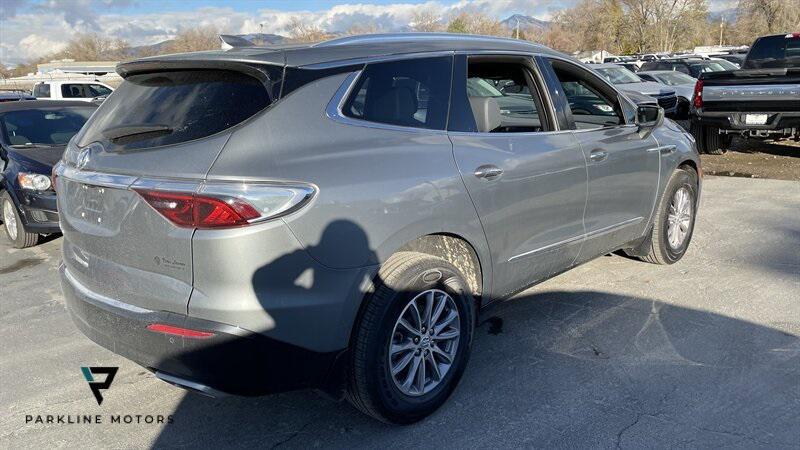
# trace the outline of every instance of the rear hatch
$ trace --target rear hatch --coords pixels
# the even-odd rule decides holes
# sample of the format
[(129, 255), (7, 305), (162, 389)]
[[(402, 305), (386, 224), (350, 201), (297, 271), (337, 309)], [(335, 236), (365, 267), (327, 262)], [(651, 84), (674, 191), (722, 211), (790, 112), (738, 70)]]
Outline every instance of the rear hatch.
[(800, 68), (781, 68), (779, 69), (752, 69), (727, 72), (713, 72), (701, 74), (701, 79), (703, 83), (703, 110), (712, 112), (716, 111), (767, 112), (800, 111)]
[(154, 209), (135, 189), (196, 191), (235, 127), (270, 105), (276, 96), (274, 88), (279, 85), (282, 67), (233, 64), (223, 67), (218, 63), (204, 64), (195, 60), (176, 64), (149, 63), (124, 67), (125, 82), (105, 101), (82, 130), (70, 143), (58, 168), (56, 184), (64, 242), (63, 251), (68, 277), (95, 294), (147, 309), (185, 313), (192, 288), (192, 227), (178, 226)]

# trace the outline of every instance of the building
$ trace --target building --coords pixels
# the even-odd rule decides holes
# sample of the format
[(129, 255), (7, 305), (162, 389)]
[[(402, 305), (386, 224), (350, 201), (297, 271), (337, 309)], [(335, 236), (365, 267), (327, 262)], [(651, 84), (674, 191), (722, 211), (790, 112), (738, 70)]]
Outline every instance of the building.
[(37, 65), (37, 74), (48, 74), (55, 71), (66, 74), (79, 74), (100, 76), (115, 72), (115, 68), (119, 61), (76, 61), (69, 59), (65, 59)]

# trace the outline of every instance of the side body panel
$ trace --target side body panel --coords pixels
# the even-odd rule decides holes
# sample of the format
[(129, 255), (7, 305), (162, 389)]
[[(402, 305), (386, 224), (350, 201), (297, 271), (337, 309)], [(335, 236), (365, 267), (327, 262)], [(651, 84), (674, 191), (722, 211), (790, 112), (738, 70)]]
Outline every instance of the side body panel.
[[(489, 243), (494, 268), (493, 298), (500, 298), (561, 271), (573, 263), (578, 254), (584, 229), (583, 216), (586, 200), (586, 167), (583, 155), (571, 132), (549, 133), (451, 133), (455, 155), (465, 184), (476, 207)], [(503, 170), (502, 176), (492, 179), (478, 178), (474, 174), (477, 167), (491, 165)]]
[[(282, 219), (290, 231), (285, 240), (293, 236), (310, 257), (305, 265), (311, 270), (299, 274), (297, 279), (280, 282), (281, 292), (275, 290), (275, 280), (262, 269), (295, 250), (238, 258), (236, 270), (241, 281), (226, 294), (242, 304), (265, 309), (309, 302), (308, 289), (335, 297), (339, 303), (327, 306), (319, 320), (298, 315), (275, 325), (275, 330), (296, 328), (313, 329), (304, 343), (310, 347), (346, 346), (352, 325), (371, 276), (380, 264), (406, 243), (426, 234), (447, 233), (461, 236), (472, 244), (482, 264), (485, 289), (491, 278), (487, 244), (477, 217), (452, 156), (452, 144), (444, 131), (389, 127), (329, 116), (329, 105), (335, 105), (344, 95), (356, 74), (340, 74), (314, 81), (289, 94), (249, 126), (236, 131), (209, 172), (208, 179), (267, 179), (313, 183), (319, 190), (309, 206)], [(213, 279), (216, 264), (198, 257), (195, 261), (195, 280)], [(212, 251), (213, 239), (204, 240), (199, 232), (193, 244), (196, 256)], [(350, 278), (352, 284), (346, 291), (321, 289), (339, 274), (338, 283)], [(206, 302), (220, 301), (221, 291), (198, 286), (198, 290), (213, 297)], [(202, 305), (193, 298), (189, 306), (190, 315), (199, 313)]]

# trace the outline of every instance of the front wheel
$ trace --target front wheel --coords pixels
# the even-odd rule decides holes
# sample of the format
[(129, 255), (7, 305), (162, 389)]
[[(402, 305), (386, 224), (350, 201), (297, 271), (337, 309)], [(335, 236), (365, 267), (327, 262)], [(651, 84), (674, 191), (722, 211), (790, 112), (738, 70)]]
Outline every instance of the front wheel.
[(2, 213), (4, 228), (7, 237), (11, 242), (13, 247), (20, 249), (30, 247), (37, 244), (40, 235), (34, 233), (30, 233), (26, 231), (18, 211), (10, 195), (6, 192), (2, 192), (0, 196), (0, 209)]
[(367, 299), (354, 333), (347, 391), (348, 400), (363, 412), (385, 422), (402, 424), (413, 423), (431, 414), (445, 402), (457, 385), (466, 366), (470, 351), (474, 324), (474, 301), (460, 272), (445, 260), (425, 254), (413, 252), (401, 252), (392, 256), (380, 269), (375, 291)]
[(645, 261), (658, 264), (673, 264), (682, 258), (688, 248), (693, 232), (697, 207), (698, 178), (695, 171), (689, 168), (682, 168), (676, 170), (671, 177), (657, 209), (650, 239), (650, 246), (646, 255), (641, 258)]

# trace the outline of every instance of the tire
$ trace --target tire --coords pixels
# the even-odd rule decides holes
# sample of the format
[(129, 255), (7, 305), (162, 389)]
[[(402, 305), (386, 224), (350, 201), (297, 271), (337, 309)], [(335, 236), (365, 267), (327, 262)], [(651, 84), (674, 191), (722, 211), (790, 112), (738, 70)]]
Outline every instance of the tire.
[[(649, 241), (649, 247), (646, 254), (640, 258), (644, 261), (661, 265), (672, 264), (680, 260), (685, 253), (691, 240), (697, 211), (697, 192), (698, 180), (696, 172), (689, 168), (678, 168), (672, 175), (662, 196), (657, 209)], [(679, 245), (675, 245), (670, 241), (669, 226), (669, 218), (677, 192), (683, 188), (691, 195), (688, 200), (691, 210), (685, 236), (680, 241)]]
[[(14, 248), (22, 249), (36, 245), (39, 239), (39, 234), (26, 232), (19, 213), (12, 199), (8, 193), (4, 191), (0, 196), (0, 213), (2, 216), (4, 224), (3, 226), (6, 236)], [(16, 233), (16, 237), (11, 235)], [(13, 233), (12, 228), (15, 230)]]
[(730, 136), (720, 134), (718, 128), (708, 127), (704, 130), (705, 140), (705, 153), (716, 155), (721, 155), (725, 153), (730, 146), (732, 139)]
[(706, 153), (705, 137), (704, 132), (704, 127), (696, 123), (694, 119), (690, 118), (689, 133), (694, 137), (698, 153)]
[[(366, 299), (353, 334), (351, 358), (349, 367), (346, 394), (348, 401), (361, 411), (381, 421), (397, 424), (408, 424), (421, 420), (435, 411), (447, 400), (459, 382), (469, 358), (475, 322), (474, 301), (460, 272), (452, 265), (443, 259), (417, 252), (399, 252), (388, 259), (380, 269), (374, 292)], [(435, 296), (433, 304), (445, 304), (437, 324), (443, 323), (457, 311), (457, 319), (453, 319), (440, 336), (458, 331), (460, 335), (455, 340), (443, 341), (440, 337), (432, 337), (425, 341), (401, 340), (414, 335), (399, 324), (399, 319), (413, 313), (412, 301), (425, 305), (431, 292)], [(403, 392), (402, 382), (411, 373), (418, 358), (424, 358), (422, 377), (414, 376), (409, 391), (420, 385), (424, 388), (413, 392)], [(441, 376), (436, 385), (433, 365), (446, 361), (440, 354), (447, 351), (453, 358), (448, 368), (441, 369)], [(391, 345), (414, 346), (418, 350), (399, 352), (394, 358), (389, 355)], [(392, 376), (392, 368), (401, 366), (400, 362), (410, 354), (412, 359), (396, 376)], [(431, 387), (426, 383), (429, 374)], [(425, 354), (421, 348), (430, 349)], [(406, 320), (412, 326), (413, 320)]]

